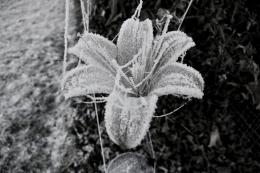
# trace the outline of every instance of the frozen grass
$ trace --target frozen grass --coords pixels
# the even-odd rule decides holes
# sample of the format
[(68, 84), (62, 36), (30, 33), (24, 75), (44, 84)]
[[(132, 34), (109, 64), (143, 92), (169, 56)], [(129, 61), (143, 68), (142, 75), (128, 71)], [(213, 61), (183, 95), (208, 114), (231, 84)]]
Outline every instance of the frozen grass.
[[(73, 139), (68, 133), (68, 129), (72, 123), (72, 117), (74, 113), (64, 101), (60, 91), (61, 66), (64, 22), (64, 0), (54, 0), (50, 1), (46, 0), (37, 1), (33, 0), (11, 0), (9, 1), (1, 1), (0, 10), (0, 21), (1, 25), (0, 36), (0, 89), (0, 173), (6, 173), (37, 172), (41, 173), (48, 172), (60, 172), (61, 168), (65, 169), (66, 165), (73, 161), (74, 150), (72, 149)], [(70, 32), (76, 33), (73, 27), (70, 27)], [(72, 20), (70, 25), (75, 26), (75, 20)]]

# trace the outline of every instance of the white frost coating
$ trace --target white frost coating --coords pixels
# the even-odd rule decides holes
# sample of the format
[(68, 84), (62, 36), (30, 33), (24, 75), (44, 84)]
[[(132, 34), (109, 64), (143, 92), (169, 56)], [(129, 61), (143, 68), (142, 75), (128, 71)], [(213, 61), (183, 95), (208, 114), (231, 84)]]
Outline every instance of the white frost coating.
[(69, 53), (76, 55), (78, 57), (86, 63), (91, 65), (94, 66), (100, 67), (101, 69), (105, 69), (109, 71), (113, 74), (115, 74), (115, 70), (112, 65), (112, 60), (117, 58), (117, 48), (115, 44), (104, 37), (100, 35), (91, 33), (84, 33), (84, 34), (79, 40), (77, 44), (73, 47), (69, 49)]
[(137, 54), (139, 50), (142, 46), (142, 44), (144, 40), (144, 36), (147, 37), (146, 44), (147, 47), (150, 47), (152, 45), (153, 37), (153, 29), (151, 20), (148, 19), (142, 22), (139, 21), (132, 18), (130, 18), (125, 21), (122, 25), (119, 34), (117, 43), (118, 47), (118, 51), (120, 58), (119, 60), (118, 58), (118, 62), (121, 66), (125, 64), (131, 60), (135, 54)]
[(91, 66), (78, 67), (67, 73), (63, 85), (64, 93), (67, 98), (92, 93), (106, 93), (110, 94), (107, 100), (105, 115), (105, 124), (108, 135), (113, 142), (125, 148), (133, 148), (140, 144), (150, 126), (150, 122), (156, 107), (156, 103), (159, 96), (171, 94), (180, 97), (186, 97), (203, 98), (204, 81), (200, 73), (191, 67), (181, 63), (176, 62), (179, 57), (184, 56), (186, 51), (195, 45), (192, 39), (182, 32), (178, 31), (174, 31), (165, 33), (154, 40), (153, 33), (153, 29), (151, 20), (147, 19), (141, 22), (139, 19), (131, 18), (125, 21), (120, 29), (117, 46), (110, 41), (100, 35), (88, 33), (84, 34), (77, 44), (68, 51), (74, 54)]
[(204, 81), (201, 75), (198, 71), (191, 67), (181, 63), (175, 62), (171, 62), (160, 68), (153, 78), (153, 85), (156, 85), (156, 83), (160, 83), (163, 78), (163, 76), (168, 76), (172, 74), (180, 74), (184, 75), (188, 79), (196, 84), (198, 88), (202, 91), (203, 91), (204, 87)]
[[(105, 124), (107, 132), (112, 141), (117, 144), (126, 148), (131, 148), (135, 147), (140, 144), (145, 135), (149, 128), (152, 117), (156, 107), (156, 103), (158, 97), (154, 95), (145, 97), (130, 97), (118, 91), (113, 91), (108, 98), (106, 106), (105, 119)], [(145, 99), (145, 104), (147, 105), (143, 104)]]
[(160, 76), (162, 77), (160, 81), (161, 82), (156, 83), (156, 85), (152, 87), (160, 88), (158, 87), (163, 87), (167, 85), (172, 85), (172, 86), (176, 85), (183, 86), (188, 86), (194, 88), (198, 88), (198, 87), (193, 80), (194, 79), (189, 78), (186, 76), (182, 74), (177, 73), (173, 73), (169, 75)]
[(83, 67), (78, 67), (70, 71), (65, 75), (62, 87), (63, 87), (63, 92), (65, 97), (68, 98), (78, 96), (80, 96), (92, 93), (109, 93), (113, 90), (114, 84), (114, 77), (108, 74), (110, 73), (106, 71), (94, 66), (81, 66)]
[(158, 52), (155, 52), (157, 55), (156, 59), (160, 59), (160, 61), (162, 61), (160, 65), (162, 66), (169, 62), (170, 61), (174, 62), (177, 61), (178, 57), (179, 57), (189, 49), (194, 46), (195, 46), (195, 44), (192, 39), (193, 38), (188, 37), (184, 32), (178, 31), (171, 31), (160, 37), (157, 39), (161, 39), (163, 40), (160, 46), (160, 42), (157, 42), (154, 47), (159, 48)]
[(198, 98), (202, 98), (203, 94), (202, 90), (200, 89), (196, 83), (193, 78), (189, 78), (189, 76), (183, 74), (177, 73), (172, 73), (170, 74), (162, 75), (160, 76), (160, 80), (154, 84), (151, 94), (155, 94), (159, 96), (166, 95), (170, 94), (178, 96), (182, 96)]
[(156, 90), (152, 93), (159, 95), (161, 95), (163, 93), (165, 95), (171, 94), (178, 97), (189, 98), (193, 97), (194, 98), (201, 99), (203, 96), (204, 95), (202, 91), (196, 88), (182, 87), (168, 86), (170, 87), (161, 88), (157, 90)]
[(158, 88), (152, 91), (152, 94), (159, 95), (157, 96), (168, 95), (170, 94), (175, 96), (188, 98), (192, 97), (200, 99), (203, 97), (203, 93), (200, 89), (196, 88), (187, 87), (183, 86), (179, 87), (180, 86), (169, 86), (171, 85), (159, 88)]

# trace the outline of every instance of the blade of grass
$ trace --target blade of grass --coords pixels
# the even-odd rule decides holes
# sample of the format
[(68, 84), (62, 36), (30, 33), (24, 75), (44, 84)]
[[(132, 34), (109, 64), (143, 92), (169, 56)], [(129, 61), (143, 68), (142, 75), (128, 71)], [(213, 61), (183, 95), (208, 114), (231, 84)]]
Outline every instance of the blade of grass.
[(154, 116), (152, 117), (159, 118), (166, 117), (176, 112), (186, 105), (187, 103), (191, 101), (191, 99), (190, 99), (177, 108), (170, 112), (162, 115)]
[(152, 156), (154, 160), (153, 171), (153, 173), (156, 173), (156, 158), (154, 149), (151, 137), (150, 131), (148, 131), (148, 138), (150, 145), (152, 153)]
[(90, 3), (89, 5), (89, 0), (86, 0), (87, 6), (87, 10), (85, 9), (85, 5), (83, 0), (80, 0), (81, 10), (82, 17), (82, 21), (84, 29), (84, 32), (88, 32), (89, 30), (89, 15), (90, 11), (89, 7)]
[[(97, 103), (94, 101), (95, 112), (96, 118), (98, 129), (99, 138), (101, 150), (102, 157), (103, 163), (103, 165), (105, 173), (107, 173), (106, 166), (106, 164), (104, 152), (102, 140), (100, 127), (99, 120), (99, 118), (97, 108)], [(95, 99), (95, 94), (93, 96)]]
[(67, 57), (68, 49), (68, 33), (69, 17), (69, 5), (70, 1), (68, 0), (66, 0), (65, 3), (65, 20), (64, 35), (64, 49), (63, 64), (63, 77), (65, 76), (66, 68)]
[(186, 10), (184, 14), (181, 18), (180, 25), (179, 25), (177, 30), (181, 30), (180, 29), (185, 18), (187, 14), (187, 13), (189, 10), (192, 4), (193, 0), (190, 0), (190, 1)]

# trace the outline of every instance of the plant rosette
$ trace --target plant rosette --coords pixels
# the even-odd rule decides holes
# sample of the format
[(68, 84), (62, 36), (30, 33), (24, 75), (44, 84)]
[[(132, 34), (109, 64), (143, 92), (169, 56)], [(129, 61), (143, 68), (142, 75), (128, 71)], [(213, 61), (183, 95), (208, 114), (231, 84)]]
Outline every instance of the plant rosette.
[(200, 73), (196, 70), (178, 61), (179, 58), (184, 56), (186, 51), (195, 45), (192, 39), (183, 32), (177, 31), (164, 32), (160, 35), (154, 36), (153, 31), (152, 22), (148, 19), (141, 21), (137, 18), (132, 17), (124, 21), (118, 35), (117, 46), (111, 41), (100, 35), (92, 33), (84, 33), (75, 46), (69, 49), (69, 52), (75, 55), (85, 63), (66, 73), (63, 83), (63, 91), (66, 98), (87, 95), (97, 93), (105, 93), (110, 95), (106, 98), (105, 124), (108, 135), (113, 142), (125, 148), (133, 148), (140, 144), (146, 134), (155, 111), (157, 99), (160, 96), (171, 94), (179, 97), (188, 98), (203, 98), (204, 81)]

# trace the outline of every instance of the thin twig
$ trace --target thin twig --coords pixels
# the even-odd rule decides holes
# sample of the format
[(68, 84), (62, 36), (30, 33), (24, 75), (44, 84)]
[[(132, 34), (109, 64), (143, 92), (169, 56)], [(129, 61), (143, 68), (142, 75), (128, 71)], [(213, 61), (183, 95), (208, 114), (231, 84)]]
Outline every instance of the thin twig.
[(154, 160), (154, 166), (153, 173), (156, 173), (156, 158), (154, 149), (151, 137), (150, 131), (148, 131), (148, 137), (151, 149), (152, 153), (152, 156)]
[[(85, 95), (85, 96), (93, 101), (95, 101), (100, 100), (98, 101), (106, 100), (106, 97), (94, 97), (88, 94)], [(93, 93), (94, 93), (94, 92), (93, 91)]]
[(192, 131), (190, 130), (185, 126), (181, 123), (180, 126), (184, 128), (183, 129), (193, 136), (195, 137), (194, 133), (190, 132)]
[(155, 116), (152, 117), (159, 118), (160, 118), (168, 116), (176, 112), (186, 105), (187, 103), (191, 101), (191, 99), (190, 99), (187, 101), (179, 107), (176, 109), (166, 114)]
[(155, 155), (154, 148), (152, 142), (150, 131), (148, 131), (148, 138), (150, 145), (152, 153), (153, 160), (154, 158), (155, 160)]
[(177, 30), (180, 30), (182, 24), (187, 14), (187, 13), (189, 10), (192, 4), (193, 0), (190, 0), (190, 1), (186, 10), (184, 14), (181, 18), (180, 25), (179, 25)]
[(101, 101), (96, 101), (84, 102), (80, 102), (86, 104), (100, 103), (105, 103), (107, 101), (105, 100)]
[[(89, 32), (89, 10), (90, 12), (89, 4), (89, 0), (87, 0), (87, 11), (86, 13), (84, 2), (83, 0), (80, 0), (81, 10), (82, 17), (82, 21), (84, 29), (84, 30), (83, 34), (85, 32)], [(78, 67), (81, 63), (81, 60), (79, 58), (78, 65)]]
[(85, 33), (86, 32), (89, 32), (89, 22), (90, 8), (90, 4), (89, 0), (86, 0), (87, 5), (87, 9), (85, 9), (85, 7), (84, 0), (80, 0), (81, 7), (82, 19), (83, 24), (84, 28)]
[[(103, 163), (103, 165), (105, 173), (107, 173), (106, 167), (106, 163), (104, 153), (103, 145), (102, 140), (100, 127), (99, 120), (98, 111), (97, 110), (97, 106), (96, 102), (94, 102), (95, 110), (96, 117), (98, 129), (100, 144), (102, 157)], [(93, 96), (95, 99), (95, 94)]]
[(162, 32), (162, 35), (166, 34), (167, 31), (169, 26), (170, 20), (174, 17), (171, 15), (167, 15), (166, 18), (166, 22)]
[(136, 9), (134, 14), (133, 14), (132, 18), (139, 18), (140, 14), (142, 8), (143, 2), (144, 1), (140, 0), (139, 4)]
[(117, 37), (118, 37), (119, 33), (112, 39), (112, 42), (114, 42)]
[(89, 21), (91, 12), (90, 5), (91, 5), (90, 2), (92, 0), (87, 0), (87, 12), (86, 19), (87, 17), (86, 22), (86, 29), (89, 33)]
[(102, 100), (96, 101), (98, 100), (92, 101), (79, 101), (73, 100), (78, 104), (82, 104), (80, 103), (88, 104), (101, 103), (105, 103), (106, 101), (107, 100)]
[(84, 30), (84, 32), (87, 32), (87, 27), (86, 24), (87, 26), (86, 21), (87, 23), (86, 17), (85, 6), (83, 0), (80, 0), (81, 9), (82, 19)]
[(66, 68), (67, 57), (68, 49), (68, 33), (69, 17), (69, 5), (70, 1), (68, 0), (66, 0), (65, 3), (65, 20), (64, 35), (64, 49), (63, 64), (63, 77), (65, 76)]

